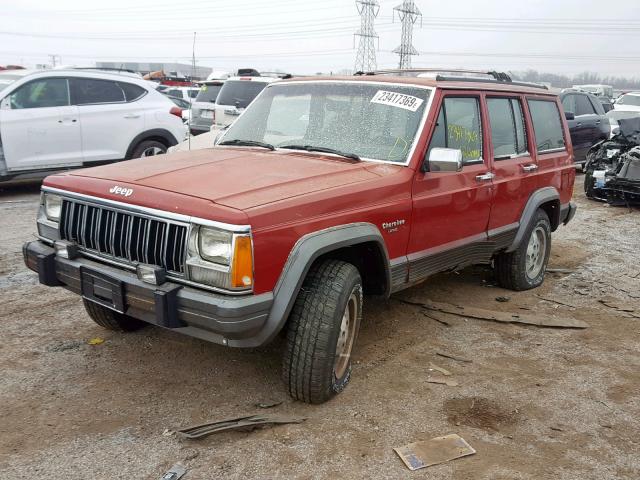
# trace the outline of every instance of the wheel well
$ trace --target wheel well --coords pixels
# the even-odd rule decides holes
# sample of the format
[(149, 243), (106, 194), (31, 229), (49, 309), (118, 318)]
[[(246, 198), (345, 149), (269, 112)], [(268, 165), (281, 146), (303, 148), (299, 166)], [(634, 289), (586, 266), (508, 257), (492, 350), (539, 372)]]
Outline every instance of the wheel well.
[(560, 221), (560, 202), (557, 200), (552, 200), (541, 204), (539, 208), (546, 212), (549, 218), (551, 226), (551, 230), (554, 231), (558, 228)]
[(134, 138), (129, 147), (126, 153), (125, 159), (131, 159), (133, 152), (142, 142), (149, 141), (156, 141), (162, 144), (167, 148), (177, 144), (177, 142), (170, 132), (160, 129), (155, 129), (143, 133)]
[(353, 264), (359, 270), (363, 283), (363, 289), (365, 294), (379, 295), (385, 295), (388, 289), (386, 268), (385, 264), (387, 261), (383, 251), (378, 243), (371, 241), (337, 249), (324, 254), (315, 260), (314, 264), (329, 259), (341, 260)]

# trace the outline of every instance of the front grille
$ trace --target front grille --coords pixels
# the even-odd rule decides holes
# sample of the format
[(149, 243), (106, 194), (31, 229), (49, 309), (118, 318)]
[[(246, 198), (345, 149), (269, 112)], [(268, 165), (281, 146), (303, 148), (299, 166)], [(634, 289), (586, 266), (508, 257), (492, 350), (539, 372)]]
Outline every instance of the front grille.
[(187, 226), (162, 219), (151, 218), (120, 210), (63, 199), (59, 228), (61, 239), (75, 242), (88, 251), (133, 264), (144, 263), (163, 267), (169, 272), (184, 274), (187, 236), (188, 232)]

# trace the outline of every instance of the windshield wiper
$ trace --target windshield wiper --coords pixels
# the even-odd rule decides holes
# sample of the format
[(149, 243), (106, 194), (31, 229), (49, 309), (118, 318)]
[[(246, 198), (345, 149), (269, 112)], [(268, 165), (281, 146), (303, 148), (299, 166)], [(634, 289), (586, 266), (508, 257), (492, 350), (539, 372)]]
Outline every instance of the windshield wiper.
[(288, 149), (303, 150), (310, 152), (315, 152), (328, 153), (338, 155), (343, 157), (353, 159), (359, 161), (362, 159), (356, 154), (354, 153), (345, 152), (335, 149), (327, 147), (314, 146), (310, 145), (286, 145), (282, 146), (278, 146), (278, 148)]
[(236, 139), (232, 139), (234, 140), (229, 140), (221, 142), (217, 145), (225, 146), (223, 145), (244, 146), (253, 146), (265, 148), (273, 151), (275, 148), (274, 146), (268, 143), (258, 141), (248, 140)]

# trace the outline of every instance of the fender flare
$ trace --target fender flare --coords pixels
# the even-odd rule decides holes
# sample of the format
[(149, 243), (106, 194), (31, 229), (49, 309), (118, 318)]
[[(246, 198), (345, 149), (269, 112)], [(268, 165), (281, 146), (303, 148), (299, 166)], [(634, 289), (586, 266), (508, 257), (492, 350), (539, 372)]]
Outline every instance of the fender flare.
[(550, 202), (556, 202), (557, 206), (554, 218), (550, 218), (551, 225), (553, 231), (560, 224), (560, 196), (555, 187), (544, 187), (534, 192), (530, 197), (525, 206), (521, 216), (518, 229), (515, 237), (511, 245), (505, 252), (512, 252), (516, 250), (523, 240), (527, 229), (536, 211), (544, 204)]
[(126, 152), (125, 159), (130, 159), (133, 151), (139, 143), (147, 139), (156, 138), (161, 137), (168, 145), (169, 148), (177, 144), (179, 142), (177, 140), (171, 132), (165, 129), (158, 128), (145, 131), (137, 135), (131, 142)]
[(391, 281), (388, 253), (382, 235), (376, 226), (370, 223), (353, 223), (329, 228), (304, 235), (296, 243), (292, 249), (273, 292), (273, 302), (269, 315), (265, 324), (255, 340), (257, 344), (263, 344), (268, 342), (278, 334), (284, 326), (292, 309), (299, 291), (312, 264), (322, 255), (341, 248), (352, 246), (367, 242), (375, 242), (378, 246), (383, 257), (386, 279), (386, 296), (389, 296)]

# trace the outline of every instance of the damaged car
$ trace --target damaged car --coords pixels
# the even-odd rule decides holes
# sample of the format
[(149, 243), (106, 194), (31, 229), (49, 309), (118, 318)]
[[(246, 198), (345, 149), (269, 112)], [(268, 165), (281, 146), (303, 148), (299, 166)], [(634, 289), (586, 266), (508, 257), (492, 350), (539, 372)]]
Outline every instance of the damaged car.
[(609, 140), (598, 143), (589, 151), (585, 168), (585, 178), (584, 189), (588, 198), (605, 201), (613, 205), (640, 206), (640, 117), (618, 119), (618, 133)]

